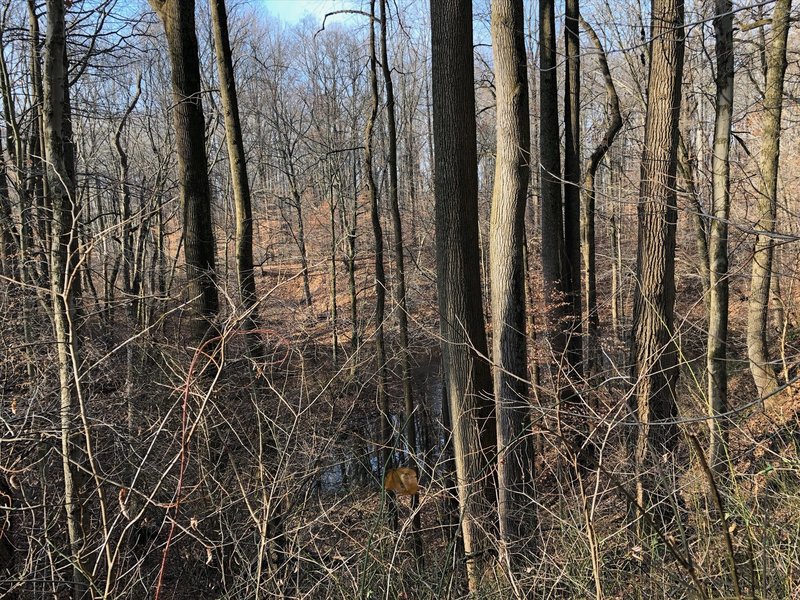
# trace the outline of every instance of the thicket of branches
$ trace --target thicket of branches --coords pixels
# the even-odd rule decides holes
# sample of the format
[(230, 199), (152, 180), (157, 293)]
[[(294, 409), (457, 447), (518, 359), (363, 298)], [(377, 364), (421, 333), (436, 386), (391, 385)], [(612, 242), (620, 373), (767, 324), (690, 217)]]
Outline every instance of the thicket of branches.
[[(353, 1), (326, 17), (287, 24), (254, 3), (228, 1), (0, 0), (0, 381), (0, 596), (11, 598), (528, 598), (790, 598), (800, 589), (800, 498), (798, 357), (800, 256), (797, 26), (790, 0), (762, 3), (600, 0), (528, 3), (509, 0)], [(383, 482), (389, 469), (414, 469), (421, 487), (413, 497)]]

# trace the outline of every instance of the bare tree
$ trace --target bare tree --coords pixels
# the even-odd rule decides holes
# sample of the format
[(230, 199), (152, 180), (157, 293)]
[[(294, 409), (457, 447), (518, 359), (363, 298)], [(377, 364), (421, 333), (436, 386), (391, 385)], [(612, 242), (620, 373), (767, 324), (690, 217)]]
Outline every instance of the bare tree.
[(493, 476), (489, 468), (496, 444), (495, 416), (491, 395), (492, 381), (489, 366), (484, 359), (487, 349), (481, 296), (477, 212), (477, 154), (473, 65), (472, 0), (431, 0), (433, 135), (435, 146), (436, 250), (438, 296), (442, 353), (442, 376), (449, 408), (453, 450), (455, 458), (463, 540), (470, 591), (476, 592), (480, 585), (489, 539), (484, 528), (494, 494)]
[(523, 5), (522, 0), (493, 0), (492, 5), (492, 26), (497, 114), (497, 152), (490, 224), (490, 272), (492, 315), (492, 350), (497, 428), (498, 468), (498, 512), (502, 559), (510, 565), (512, 552), (522, 552), (534, 525), (531, 515), (532, 480), (534, 472), (533, 439), (530, 433), (530, 414), (526, 344), (525, 291), (526, 272), (523, 257), (526, 202), (530, 171), (530, 127)]
[(83, 599), (88, 593), (88, 581), (83, 559), (84, 547), (82, 515), (84, 508), (80, 451), (76, 446), (75, 432), (77, 383), (79, 374), (76, 370), (80, 362), (77, 331), (76, 287), (79, 276), (76, 266), (74, 242), (77, 236), (74, 174), (74, 165), (67, 165), (68, 161), (74, 161), (74, 156), (65, 149), (72, 141), (65, 138), (65, 120), (70, 113), (66, 64), (65, 13), (64, 0), (47, 0), (47, 30), (43, 71), (44, 133), (48, 186), (52, 211), (50, 261), (50, 290), (52, 302), (52, 316), (57, 348), (60, 396), (60, 427), (66, 520), (72, 570), (72, 595), (74, 600)]
[(605, 134), (588, 159), (583, 180), (583, 198), (581, 218), (584, 308), (586, 316), (587, 371), (591, 373), (598, 367), (599, 319), (597, 301), (596, 268), (595, 216), (596, 196), (596, 174), (599, 167), (623, 125), (620, 109), (620, 103), (602, 43), (590, 24), (580, 17), (581, 24), (598, 53), (598, 60), (605, 84), (607, 120)]
[(205, 146), (205, 125), (203, 112), (197, 38), (195, 30), (195, 0), (148, 0), (164, 25), (172, 71), (173, 116), (184, 232), (184, 250), (187, 273), (189, 300), (193, 310), (191, 331), (194, 341), (198, 343), (209, 335), (213, 327), (212, 322), (219, 310), (215, 271), (215, 244), (212, 226), (211, 201), (208, 174), (208, 164)]
[[(253, 266), (253, 222), (249, 184), (240, 117), (233, 62), (229, 37), (227, 12), (224, 0), (213, 0), (210, 2), (221, 97), (226, 129), (226, 140), (234, 200), (236, 224), (236, 257), (240, 299), (245, 312), (244, 327), (248, 332), (257, 328), (256, 290)], [(252, 356), (258, 356), (261, 352), (261, 345), (257, 335), (251, 333), (248, 337), (248, 346)]]
[(375, 293), (376, 297), (375, 318), (376, 359), (378, 372), (377, 399), (380, 414), (379, 419), (382, 449), (381, 458), (381, 467), (386, 470), (391, 468), (392, 450), (391, 446), (392, 432), (387, 396), (387, 370), (384, 327), (385, 313), (386, 280), (384, 264), (384, 243), (379, 211), (377, 191), (373, 171), (373, 136), (379, 101), (378, 92), (375, 29), (375, 0), (370, 0), (369, 71), (371, 98), (370, 112), (366, 121), (364, 139), (365, 146), (363, 167), (370, 207), (370, 214), (374, 243)]
[(712, 163), (712, 196), (713, 204), (708, 243), (709, 258), (708, 344), (707, 357), (709, 422), (710, 431), (708, 464), (713, 468), (720, 468), (725, 458), (727, 395), (727, 351), (729, 299), (728, 264), (728, 224), (730, 209), (730, 150), (734, 89), (733, 15), (731, 0), (717, 0), (715, 4), (716, 101), (715, 106), (716, 111)]
[(754, 228), (758, 231), (752, 263), (747, 332), (748, 354), (751, 372), (759, 394), (763, 398), (772, 393), (778, 386), (777, 376), (770, 362), (767, 340), (767, 324), (770, 281), (775, 275), (772, 268), (774, 245), (773, 234), (775, 230), (777, 209), (777, 189), (784, 79), (787, 63), (786, 53), (791, 5), (791, 0), (778, 0), (773, 10), (771, 40), (766, 55), (766, 81), (763, 100), (764, 108), (762, 142), (759, 156), (758, 207), (758, 219)]
[(637, 499), (640, 506), (645, 506), (645, 478), (649, 459), (673, 448), (677, 440), (675, 388), (678, 374), (676, 343), (674, 337), (675, 267), (674, 257), (677, 215), (675, 182), (684, 44), (682, 0), (653, 0), (650, 33), (650, 61), (647, 94), (648, 99), (638, 207), (638, 240), (633, 325), (632, 354), (634, 369), (633, 411), (638, 422), (634, 432), (634, 458), (637, 471)]

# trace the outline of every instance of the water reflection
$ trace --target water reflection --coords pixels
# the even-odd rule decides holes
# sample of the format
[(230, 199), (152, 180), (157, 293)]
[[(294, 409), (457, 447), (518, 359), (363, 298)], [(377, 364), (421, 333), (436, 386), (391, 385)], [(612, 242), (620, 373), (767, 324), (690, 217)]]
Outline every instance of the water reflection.
[[(393, 463), (407, 465), (409, 456), (414, 455), (421, 471), (420, 479), (423, 484), (439, 467), (446, 440), (442, 423), (442, 387), (438, 357), (430, 357), (414, 371), (414, 388), (420, 396), (415, 398), (419, 414), (415, 424), (418, 443), (421, 447), (412, 452), (405, 435), (406, 418), (404, 414), (393, 413), (389, 415), (393, 430)], [(382, 470), (379, 455), (379, 447), (375, 442), (379, 437), (377, 419), (369, 419), (362, 427), (343, 436), (336, 446), (328, 463), (321, 469), (318, 481), (318, 490), (324, 494), (344, 494), (353, 490), (379, 487)]]

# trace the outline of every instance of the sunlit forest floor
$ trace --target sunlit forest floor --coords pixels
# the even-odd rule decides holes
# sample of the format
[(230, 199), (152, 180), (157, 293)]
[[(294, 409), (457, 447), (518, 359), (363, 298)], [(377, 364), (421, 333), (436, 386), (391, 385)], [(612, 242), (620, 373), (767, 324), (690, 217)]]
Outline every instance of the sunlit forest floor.
[[(80, 437), (91, 439), (91, 453), (84, 457), (86, 565), (97, 582), (111, 581), (112, 598), (202, 598), (456, 598), (466, 596), (442, 400), (431, 237), (423, 236), (409, 280), (420, 484), (423, 488), (414, 507), (406, 496), (395, 501), (382, 491), (374, 351), (372, 256), (364, 249), (357, 258), (359, 347), (352, 349), (348, 278), (338, 262), (338, 353), (333, 357), (333, 327), (325, 235), (311, 227), (310, 306), (304, 305), (300, 263), (290, 255), (265, 262), (259, 269), (259, 331), (266, 354), (252, 361), (236, 315), (228, 309), (219, 329), (220, 340), (203, 348), (211, 357), (176, 341), (184, 325), (178, 299), (149, 299), (151, 328), (137, 336), (122, 310), (110, 321), (86, 291), (80, 333), (82, 345)], [(740, 596), (790, 599), (800, 588), (800, 387), (791, 385), (761, 405), (747, 370), (744, 331), (746, 307), (742, 290), (732, 289), (730, 399), (732, 409), (728, 471), (712, 474), (702, 468), (692, 444), (704, 441), (704, 313), (699, 285), (687, 261), (680, 266), (678, 325), (682, 365), (679, 393), (682, 444), (676, 462), (662, 462), (655, 476), (661, 505), (645, 518), (633, 507), (633, 475), (625, 445), (629, 426), (626, 340), (603, 327), (604, 360), (599, 374), (575, 384), (581, 398), (593, 412), (590, 422), (598, 468), (578, 474), (559, 437), (550, 358), (541, 330), (530, 341), (531, 368), (539, 363), (540, 381), (531, 405), (537, 452), (533, 505), (537, 521), (528, 552), (515, 554), (514, 576), (490, 559), (481, 597), (616, 598), (719, 598)], [(4, 438), (3, 468), (14, 475), (16, 511), (13, 524), (18, 598), (66, 597), (67, 584), (52, 577), (63, 565), (62, 486), (58, 440), (57, 382), (49, 322), (40, 318), (29, 335), (36, 345), (13, 344), (23, 334), (19, 317), (37, 301), (16, 287), (0, 296), (6, 352), (2, 359)], [(392, 308), (388, 313), (390, 418), (394, 426), (393, 451), (397, 463), (408, 461)], [(789, 329), (774, 337), (786, 360), (785, 376), (795, 381), (796, 331)], [(533, 298), (529, 309), (539, 330), (540, 298)], [(653, 521), (654, 531), (638, 536), (636, 524)], [(235, 282), (220, 283), (234, 299)], [(420, 514), (419, 531), (413, 525), (414, 510)], [(540, 287), (533, 268), (533, 289)]]

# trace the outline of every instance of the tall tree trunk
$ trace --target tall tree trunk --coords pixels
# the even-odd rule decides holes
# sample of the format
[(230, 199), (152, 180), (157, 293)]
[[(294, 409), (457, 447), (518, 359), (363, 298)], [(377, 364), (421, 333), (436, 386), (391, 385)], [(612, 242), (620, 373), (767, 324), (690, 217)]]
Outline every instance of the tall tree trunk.
[(541, 254), (545, 303), (549, 314), (548, 325), (551, 350), (559, 364), (563, 362), (567, 344), (564, 326), (563, 294), (565, 290), (565, 261), (563, 207), (561, 182), (560, 141), (557, 101), (558, 96), (556, 66), (555, 19), (553, 0), (543, 0), (539, 2), (540, 41), (540, 123), (539, 127), (541, 227), (542, 231)]
[[(387, 0), (380, 0), (381, 44), (381, 63), (386, 95), (386, 109), (388, 133), (388, 142), (389, 198), (393, 235), (396, 279), (393, 287), (399, 333), (402, 388), (406, 421), (405, 426), (406, 443), (408, 447), (412, 463), (416, 464), (417, 440), (416, 430), (417, 416), (412, 387), (411, 358), (409, 343), (403, 232), (399, 201), (397, 131), (396, 127), (394, 87), (388, 58), (387, 37), (388, 21)], [(417, 560), (422, 558), (421, 541), (417, 533), (421, 527), (420, 512), (416, 511), (412, 522), (413, 532), (413, 547)], [(415, 495), (413, 501), (418, 503), (418, 495)], [(413, 177), (413, 172), (406, 176)]]
[[(38, 156), (34, 157), (32, 151), (33, 167), (36, 177), (36, 181), (34, 185), (37, 217), (36, 222), (36, 231), (38, 235), (40, 248), (45, 249), (50, 248), (50, 197), (46, 173), (47, 168), (43, 159), (45, 151), (42, 77), (39, 50), (40, 34), (38, 18), (36, 11), (36, 0), (28, 0), (28, 10), (31, 41), (30, 46), (31, 84), (32, 99), (36, 106), (35, 129), (38, 133), (38, 139), (34, 143), (33, 148)], [(46, 258), (41, 258), (38, 263), (30, 262), (29, 274), (34, 272), (44, 287), (49, 279), (47, 262)], [(42, 257), (47, 256), (48, 251), (44, 250), (38, 255)], [(28, 251), (22, 251), (23, 260), (28, 263), (24, 257)], [(33, 249), (31, 243), (29, 250)]]
[[(220, 89), (220, 95), (224, 116), (226, 132), (226, 140), (234, 199), (236, 226), (236, 260), (240, 299), (246, 315), (242, 325), (246, 331), (251, 332), (257, 328), (256, 289), (253, 262), (253, 223), (250, 190), (239, 111), (238, 100), (229, 34), (225, 0), (211, 0), (210, 3)], [(261, 343), (258, 335), (251, 333), (247, 338), (247, 344), (252, 357), (257, 357), (263, 354)]]
[[(344, 206), (340, 212), (340, 218), (343, 234), (346, 240), (344, 260), (348, 278), (348, 288), (350, 297), (351, 345), (350, 370), (351, 376), (355, 376), (357, 365), (357, 355), (360, 344), (360, 333), (358, 325), (358, 299), (356, 281), (356, 267), (358, 200), (359, 195), (357, 161), (355, 152), (352, 157), (352, 171), (351, 175), (352, 187), (352, 203), (348, 212)], [(355, 117), (354, 115), (353, 131), (355, 132)]]
[(754, 227), (758, 231), (752, 265), (750, 292), (748, 308), (747, 342), (751, 373), (760, 396), (764, 398), (777, 389), (778, 383), (776, 373), (770, 362), (766, 336), (770, 285), (774, 244), (772, 238), (776, 223), (777, 199), (777, 184), (780, 149), (780, 139), (784, 77), (787, 64), (786, 51), (791, 5), (791, 0), (777, 0), (773, 11), (771, 39), (766, 58), (766, 76), (762, 141), (759, 158), (758, 205), (758, 219)]
[(728, 277), (728, 221), (730, 209), (730, 149), (734, 88), (733, 20), (732, 0), (716, 0), (714, 24), (715, 31), (716, 75), (716, 109), (712, 164), (712, 182), (713, 218), (710, 223), (709, 248), (709, 294), (707, 362), (708, 382), (709, 426), (710, 430), (708, 465), (718, 470), (724, 463), (726, 434), (727, 390), (727, 353), (729, 288)]
[(386, 282), (384, 263), (383, 235), (379, 211), (376, 185), (374, 179), (372, 158), (374, 125), (377, 117), (379, 100), (378, 92), (375, 29), (375, 0), (370, 0), (370, 42), (369, 50), (371, 105), (365, 128), (364, 173), (370, 206), (370, 214), (374, 240), (375, 293), (376, 294), (375, 321), (376, 360), (377, 364), (377, 403), (380, 413), (380, 432), (382, 448), (381, 465), (386, 471), (391, 467), (392, 447), (392, 426), (389, 413), (387, 394), (387, 372), (384, 329)]
[(580, 200), (581, 182), (580, 111), (580, 52), (579, 29), (579, 0), (565, 0), (565, 27), (564, 32), (565, 46), (564, 111), (564, 138), (565, 142), (564, 161), (564, 239), (566, 260), (565, 264), (566, 270), (564, 274), (568, 304), (566, 308), (569, 315), (568, 352), (571, 368), (579, 369), (583, 358), (581, 328), (582, 309), (581, 304), (581, 204)]
[(472, 0), (431, 0), (433, 131), (435, 146), (435, 172), (437, 283), (441, 336), (443, 377), (451, 418), (462, 532), (470, 591), (476, 592), (479, 587), (490, 543), (485, 526), (491, 521), (491, 505), (495, 498), (494, 481), (489, 462), (495, 451), (496, 433), (494, 406), (491, 400), (492, 379), (489, 366), (482, 357), (488, 354), (482, 304), (478, 239), (478, 180), (473, 61)]
[[(539, 137), (540, 171), (541, 257), (545, 305), (548, 313), (547, 326), (551, 352), (555, 360), (552, 378), (557, 396), (557, 425), (559, 434), (571, 453), (578, 458), (579, 464), (585, 466), (591, 455), (583, 451), (585, 438), (586, 423), (576, 416), (582, 409), (572, 384), (581, 359), (581, 345), (575, 338), (580, 337), (580, 300), (576, 320), (573, 311), (576, 305), (573, 292), (580, 293), (573, 285), (574, 281), (571, 259), (567, 253), (567, 245), (575, 240), (565, 240), (567, 228), (571, 237), (579, 232), (579, 202), (577, 215), (573, 213), (574, 205), (567, 208), (563, 202), (561, 176), (555, 22), (555, 6), (553, 0), (542, 0), (539, 4), (540, 34), (540, 102)], [(580, 278), (580, 251), (575, 266)], [(567, 227), (564, 221), (568, 218), (578, 220)]]
[(417, 450), (416, 431), (416, 415), (411, 377), (411, 358), (409, 350), (408, 323), (408, 311), (407, 307), (403, 231), (399, 202), (397, 137), (395, 115), (395, 101), (391, 71), (388, 60), (387, 39), (387, 21), (386, 0), (380, 0), (381, 38), (381, 55), (382, 71), (385, 85), (388, 134), (388, 154), (387, 159), (389, 175), (389, 199), (393, 232), (396, 279), (394, 286), (394, 299), (397, 306), (397, 313), (401, 359), (401, 375), (404, 403), (406, 414), (406, 436), (409, 449), (413, 455)]
[(47, 28), (43, 77), (43, 98), (45, 154), (52, 210), (50, 261), (50, 286), (59, 371), (61, 448), (64, 483), (64, 498), (72, 575), (72, 595), (75, 600), (83, 599), (88, 593), (88, 583), (82, 559), (84, 544), (81, 514), (84, 500), (81, 482), (84, 478), (78, 473), (80, 460), (74, 437), (74, 424), (76, 420), (74, 389), (78, 376), (73, 367), (80, 364), (75, 326), (75, 282), (79, 279), (74, 262), (70, 258), (71, 240), (77, 237), (75, 226), (75, 187), (73, 178), (74, 166), (67, 166), (67, 160), (74, 160), (74, 156), (65, 151), (69, 141), (64, 139), (65, 123), (69, 111), (67, 107), (65, 49), (64, 0), (47, 0)]
[(213, 322), (219, 309), (215, 270), (215, 245), (211, 213), (211, 200), (208, 175), (208, 165), (205, 144), (205, 126), (202, 103), (197, 38), (195, 28), (195, 0), (148, 0), (164, 25), (168, 45), (171, 68), (172, 92), (174, 101), (173, 114), (184, 233), (184, 249), (187, 273), (189, 301), (192, 308), (191, 332), (194, 343), (199, 343), (213, 332)]
[(653, 476), (649, 471), (653, 458), (673, 449), (677, 441), (675, 388), (678, 374), (676, 345), (673, 326), (675, 293), (674, 264), (677, 214), (675, 181), (684, 47), (683, 0), (653, 0), (651, 20), (650, 66), (647, 93), (648, 100), (641, 170), (638, 215), (637, 282), (634, 299), (632, 356), (634, 389), (633, 410), (638, 422), (634, 432), (634, 457), (637, 474), (637, 498), (641, 506), (645, 504), (645, 479)]
[(509, 566), (516, 562), (510, 554), (512, 550), (522, 554), (534, 528), (532, 505), (534, 462), (534, 446), (530, 426), (526, 326), (526, 274), (523, 250), (527, 192), (530, 176), (530, 124), (523, 5), (522, 0), (493, 0), (491, 16), (497, 112), (497, 152), (490, 223), (490, 269), (492, 320), (492, 350), (497, 431), (498, 471), (498, 506), (501, 559)]
[(586, 315), (587, 372), (591, 374), (597, 369), (599, 361), (599, 316), (597, 304), (596, 279), (596, 248), (595, 231), (596, 173), (623, 124), (619, 106), (619, 100), (603, 46), (595, 30), (581, 17), (580, 22), (598, 53), (598, 60), (605, 84), (607, 115), (607, 127), (603, 138), (593, 151), (587, 163), (583, 182), (582, 227), (583, 282), (584, 304)]

